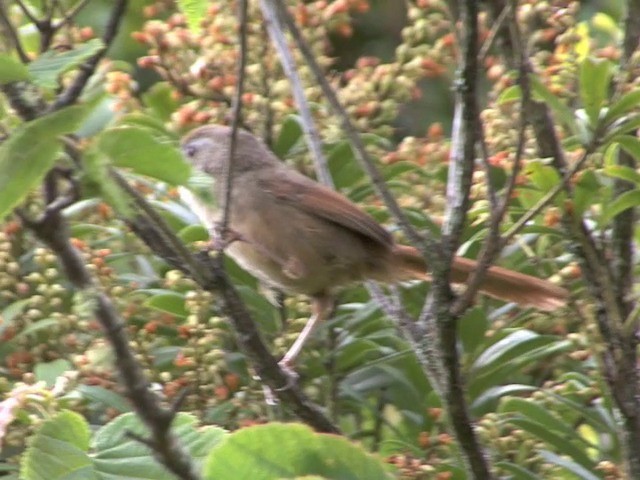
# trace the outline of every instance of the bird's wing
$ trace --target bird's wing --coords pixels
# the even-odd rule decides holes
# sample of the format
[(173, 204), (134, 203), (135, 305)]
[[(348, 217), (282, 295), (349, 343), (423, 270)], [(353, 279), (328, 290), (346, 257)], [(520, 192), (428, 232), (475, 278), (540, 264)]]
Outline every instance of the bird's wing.
[(289, 178), (292, 172), (288, 171), (288, 175), (268, 178), (259, 180), (261, 188), (272, 195), (279, 201), (293, 205), (309, 214), (337, 224), (382, 245), (389, 246), (393, 245), (393, 240), (389, 232), (382, 227), (369, 215), (360, 209), (344, 196), (332, 190), (317, 183), (301, 174), (295, 176), (295, 178)]

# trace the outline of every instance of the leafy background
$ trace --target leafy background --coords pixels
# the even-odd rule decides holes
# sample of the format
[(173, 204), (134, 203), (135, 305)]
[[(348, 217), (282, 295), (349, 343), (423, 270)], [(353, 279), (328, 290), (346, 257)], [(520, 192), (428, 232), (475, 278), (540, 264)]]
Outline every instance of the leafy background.
[[(204, 478), (390, 478), (468, 478), (441, 402), (413, 349), (362, 286), (345, 290), (335, 316), (318, 331), (299, 364), (300, 384), (346, 436), (319, 435), (294, 420), (283, 405), (269, 405), (262, 385), (217, 306), (217, 298), (152, 254), (120, 219), (132, 210), (107, 172), (113, 166), (148, 200), (179, 238), (196, 250), (208, 235), (177, 195), (178, 184), (201, 189), (203, 180), (192, 175), (175, 148), (181, 134), (202, 123), (228, 121), (228, 102), (234, 90), (237, 40), (235, 11), (225, 2), (178, 2), (185, 13), (205, 20), (190, 27), (175, 4), (137, 0), (130, 5), (118, 36), (77, 105), (23, 123), (4, 97), (0, 112), (4, 140), (0, 146), (0, 212), (5, 219), (0, 236), (1, 391), (2, 470), (7, 478), (168, 478), (169, 474), (134, 437), (147, 432), (133, 414), (112, 366), (114, 357), (93, 315), (91, 297), (71, 288), (51, 249), (36, 240), (11, 211), (19, 205), (26, 215), (37, 216), (46, 202), (37, 188), (54, 165), (74, 169), (77, 161), (64, 155), (60, 135), (76, 133), (83, 148), (82, 168), (76, 174), (83, 196), (64, 210), (73, 242), (102, 289), (110, 295), (126, 322), (131, 346), (157, 391), (169, 402), (187, 390), (174, 430)], [(508, 245), (499, 260), (501, 265), (562, 283), (573, 290), (576, 305), (546, 315), (482, 298), (459, 319), (459, 345), (469, 407), (481, 439), (499, 475), (509, 478), (624, 478), (624, 451), (617, 410), (601, 370), (599, 353), (603, 343), (561, 220), (567, 199), (561, 193)], [(457, 50), (450, 8), (442, 1), (415, 1), (399, 9), (394, 1), (289, 3), (392, 190), (416, 227), (437, 232), (443, 211)], [(637, 170), (614, 161), (620, 149), (640, 158), (637, 109), (640, 96), (630, 73), (617, 93), (610, 90), (611, 80), (621, 75), (619, 43), (624, 2), (524, 2), (518, 6), (536, 67), (532, 93), (550, 106), (571, 162), (587, 159), (575, 180), (574, 211), (586, 218), (597, 235), (608, 236), (613, 218), (639, 203)], [(0, 55), (0, 83), (29, 82), (49, 101), (87, 59), (104, 47), (98, 37), (113, 5), (108, 1), (91, 1), (42, 54), (32, 22), (13, 4), (8, 9), (32, 61), (25, 67), (11, 50)], [(309, 174), (314, 174), (288, 84), (257, 20), (250, 23), (245, 120), (286, 161)], [(519, 101), (523, 94), (500, 54), (490, 50), (485, 59), (483, 113), (491, 179), (505, 190), (515, 155)], [(336, 187), (393, 230), (393, 225), (307, 70), (300, 69)], [(284, 353), (310, 313), (305, 298), (285, 298), (280, 305), (247, 274), (229, 260), (227, 269), (275, 355)], [(525, 142), (524, 167), (502, 228), (506, 231), (562, 181), (557, 170), (536, 154), (532, 137)], [(488, 232), (487, 174), (479, 170), (474, 177), (471, 206), (460, 254), (476, 256)], [(409, 314), (419, 315), (428, 285), (403, 285), (402, 302)], [(634, 187), (621, 196), (614, 191), (614, 179), (630, 181)], [(488, 21), (482, 25), (485, 40), (492, 29)], [(28, 7), (44, 16), (37, 1)], [(633, 56), (627, 72), (638, 69)], [(260, 19), (254, 4), (249, 15)]]

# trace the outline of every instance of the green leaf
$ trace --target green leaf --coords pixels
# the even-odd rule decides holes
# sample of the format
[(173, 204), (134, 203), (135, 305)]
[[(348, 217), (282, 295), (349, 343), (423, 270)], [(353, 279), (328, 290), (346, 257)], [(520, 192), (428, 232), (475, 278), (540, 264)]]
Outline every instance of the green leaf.
[(508, 334), (486, 349), (476, 360), (471, 368), (469, 388), (472, 399), (489, 388), (499, 383), (506, 383), (509, 374), (540, 359), (571, 347), (569, 342), (560, 340), (553, 336), (541, 335), (526, 329), (518, 329)]
[(460, 319), (460, 325), (459, 329), (460, 335), (460, 339), (464, 348), (465, 353), (472, 353), (482, 344), (487, 327), (488, 328), (489, 322), (483, 308), (476, 307), (467, 311), (464, 316)]
[(621, 146), (621, 147), (637, 160), (640, 160), (640, 141), (637, 137), (629, 135), (620, 135), (612, 140)]
[(588, 456), (585, 449), (580, 448), (570, 441), (576, 436), (575, 431), (569, 436), (560, 434), (547, 428), (547, 426), (523, 417), (517, 417), (509, 420), (509, 423), (528, 432), (542, 440), (562, 454), (567, 455), (580, 464), (589, 468), (593, 467), (593, 462)]
[(600, 221), (602, 225), (606, 225), (615, 217), (626, 210), (640, 205), (640, 190), (636, 189), (626, 192), (617, 197), (611, 202), (603, 206), (603, 212)]
[(154, 114), (154, 119), (158, 119), (162, 121), (169, 121), (172, 113), (176, 111), (179, 106), (179, 102), (172, 97), (173, 88), (166, 82), (157, 82), (143, 94), (142, 98), (145, 104), (150, 107)]
[(546, 103), (557, 116), (559, 121), (563, 123), (574, 135), (579, 135), (580, 131), (577, 126), (573, 110), (559, 99), (557, 96), (550, 92), (546, 86), (541, 81), (532, 75), (531, 78), (532, 89), (535, 94)]
[(591, 170), (584, 170), (580, 176), (579, 181), (577, 182), (574, 194), (574, 210), (576, 215), (580, 216), (585, 212), (588, 207), (594, 203), (602, 200), (602, 197), (599, 192), (601, 186), (597, 176), (594, 171), (590, 169)]
[(557, 465), (574, 474), (581, 480), (601, 480), (601, 477), (592, 473), (586, 468), (571, 460), (562, 457), (552, 452), (545, 450), (543, 450), (538, 453), (546, 461)]
[(579, 79), (580, 87), (580, 95), (589, 120), (590, 125), (594, 130), (598, 123), (600, 112), (607, 95), (610, 83), (612, 71), (610, 61), (603, 59), (596, 59), (592, 57), (587, 57), (582, 62), (580, 66), (580, 75)]
[(70, 51), (59, 52), (55, 50), (50, 50), (44, 53), (28, 65), (29, 72), (35, 83), (44, 88), (49, 89), (54, 89), (58, 86), (58, 79), (60, 75), (77, 67), (86, 60), (105, 48), (103, 42), (99, 39), (92, 39)]
[(605, 145), (609, 144), (612, 140), (614, 138), (620, 135), (631, 132), (635, 132), (640, 126), (640, 114), (634, 114), (626, 118), (622, 121), (613, 125), (607, 133), (601, 143)]
[(180, 230), (177, 234), (181, 241), (185, 243), (192, 243), (198, 241), (206, 241), (210, 239), (209, 234), (206, 228), (201, 225), (190, 225)]
[(513, 85), (503, 90), (499, 96), (498, 100), (498, 104), (501, 105), (512, 102), (518, 100), (522, 99), (522, 93), (521, 89), (519, 85)]
[(514, 397), (510, 397), (503, 400), (498, 410), (501, 414), (509, 412), (518, 414), (542, 425), (549, 430), (555, 431), (559, 434), (569, 437), (574, 436), (575, 432), (573, 425), (569, 425), (552, 413), (546, 408), (533, 401), (521, 398)]
[(83, 417), (75, 412), (64, 411), (44, 422), (36, 434), (31, 438), (26, 453), (22, 458), (20, 474), (20, 478), (26, 480), (68, 480), (97, 479), (93, 464), (87, 452), (89, 446), (90, 432), (89, 427)]
[(67, 133), (71, 133), (78, 128), (84, 116), (85, 110), (77, 105), (58, 111), (22, 125), (12, 133), (9, 139), (0, 145), (0, 219), (21, 202), (35, 186), (39, 184), (53, 165), (61, 151), (61, 146), (58, 136)]
[[(526, 167), (526, 173), (533, 185), (546, 194), (549, 191), (556, 187), (560, 183), (561, 179), (559, 173), (554, 167), (547, 165), (540, 161), (531, 161)], [(559, 195), (556, 199), (554, 203), (559, 202), (563, 195)]]
[(146, 300), (145, 305), (152, 308), (175, 315), (181, 318), (187, 318), (188, 313), (185, 307), (185, 296), (174, 292), (166, 292), (168, 293), (157, 294)]
[(208, 0), (178, 0), (178, 5), (180, 9), (185, 15), (189, 28), (194, 31), (198, 30), (203, 19), (204, 19), (207, 9), (209, 3)]
[(513, 480), (539, 480), (539, 477), (523, 467), (510, 462), (496, 462), (495, 466), (504, 470), (510, 473)]
[[(119, 416), (99, 430), (95, 435), (92, 442), (92, 448), (95, 452), (94, 462), (101, 479), (115, 480), (126, 478), (134, 478), (138, 480), (161, 480), (169, 478), (173, 478), (164, 467), (155, 461), (148, 447), (129, 437), (128, 431), (143, 437), (149, 437), (149, 432), (134, 413), (128, 413)], [(211, 450), (219, 443), (227, 432), (217, 427), (197, 427), (196, 419), (192, 415), (184, 413), (178, 413), (172, 425), (172, 430), (181, 444), (194, 459), (198, 470)]]
[(314, 433), (307, 425), (271, 423), (242, 429), (230, 434), (218, 447), (211, 451), (204, 470), (204, 477), (219, 480), (251, 479), (256, 480), (274, 480), (282, 478), (294, 478), (307, 476), (324, 478), (350, 480), (386, 480), (391, 478), (385, 471), (382, 462), (341, 436)]
[(155, 178), (171, 184), (185, 184), (189, 178), (190, 172), (190, 166), (185, 162), (177, 148), (168, 139), (165, 144), (145, 129), (133, 127), (121, 127), (105, 131), (99, 138), (99, 148), (113, 161), (116, 166), (130, 168), (137, 173)]
[(603, 169), (603, 173), (611, 177), (620, 179), (628, 181), (637, 185), (640, 185), (640, 173), (636, 170), (628, 166), (612, 164), (607, 166)]
[(610, 107), (604, 117), (603, 122), (607, 124), (614, 122), (620, 117), (640, 105), (640, 90), (635, 89), (625, 94)]
[(27, 67), (21, 62), (9, 55), (1, 54), (0, 57), (0, 85), (2, 85), (18, 81), (28, 80), (30, 76)]
[(131, 407), (128, 401), (121, 395), (113, 391), (101, 387), (81, 384), (76, 389), (83, 397), (94, 402), (99, 403), (123, 413), (131, 411)]
[(57, 378), (64, 374), (65, 372), (73, 370), (73, 367), (69, 361), (65, 359), (58, 359), (48, 362), (41, 362), (36, 364), (34, 368), (34, 372), (36, 380), (41, 381), (45, 381), (46, 385), (50, 388), (54, 386)]
[(299, 115), (288, 115), (282, 123), (279, 135), (275, 141), (273, 147), (273, 151), (279, 158), (286, 158), (294, 148), (304, 140), (304, 135)]

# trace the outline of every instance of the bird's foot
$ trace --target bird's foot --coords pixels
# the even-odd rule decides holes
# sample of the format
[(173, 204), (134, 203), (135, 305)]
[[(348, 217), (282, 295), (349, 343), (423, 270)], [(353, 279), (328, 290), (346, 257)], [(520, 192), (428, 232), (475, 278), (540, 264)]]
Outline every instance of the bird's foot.
[(228, 246), (237, 241), (245, 241), (242, 235), (234, 230), (217, 222), (212, 232), (212, 238), (210, 242), (211, 248), (218, 251), (224, 251)]

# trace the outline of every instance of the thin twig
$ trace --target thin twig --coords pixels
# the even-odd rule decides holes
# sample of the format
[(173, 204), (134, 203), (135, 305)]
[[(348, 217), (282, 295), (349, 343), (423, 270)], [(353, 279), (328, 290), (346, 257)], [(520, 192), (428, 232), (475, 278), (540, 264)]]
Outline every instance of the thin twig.
[(19, 7), (22, 11), (24, 15), (28, 18), (30, 22), (37, 26), (39, 22), (38, 18), (32, 13), (23, 1), (24, 0), (15, 0)]
[(72, 21), (75, 16), (89, 3), (89, 0), (80, 0), (70, 9), (66, 12), (63, 12), (62, 16), (63, 18), (58, 22), (53, 25), (53, 29), (57, 31), (65, 25)]
[(15, 49), (22, 63), (29, 63), (30, 60), (25, 51), (22, 45), (18, 34), (14, 26), (11, 21), (6, 9), (6, 5), (0, 2), (0, 21), (4, 26), (6, 33), (10, 38), (10, 42)]
[(278, 53), (283, 70), (288, 78), (292, 88), (292, 92), (302, 120), (302, 125), (313, 159), (316, 173), (319, 181), (328, 186), (333, 187), (334, 185), (326, 158), (323, 152), (319, 133), (314, 122), (310, 107), (304, 91), (300, 77), (297, 70), (293, 54), (288, 45), (278, 14), (277, 6), (270, 0), (259, 0), (268, 33)]
[(342, 106), (333, 88), (326, 79), (322, 70), (318, 64), (312, 51), (296, 24), (293, 18), (281, 0), (268, 0), (276, 6), (280, 17), (291, 34), (294, 41), (303, 56), (313, 75), (334, 112), (339, 118), (341, 127), (354, 149), (357, 158), (361, 166), (370, 178), (377, 193), (381, 197), (391, 214), (411, 243), (420, 249), (428, 258), (430, 264), (437, 262), (439, 249), (437, 242), (427, 233), (420, 235), (413, 227), (393, 196), (388, 189), (384, 180), (371, 157), (367, 151), (359, 133), (351, 121), (348, 114)]
[(128, 5), (128, 0), (117, 0), (113, 7), (102, 38), (104, 45), (102, 49), (91, 57), (80, 67), (79, 71), (70, 86), (65, 89), (48, 109), (49, 112), (58, 110), (64, 107), (75, 103), (83, 91), (85, 86), (90, 78), (94, 73), (100, 61), (105, 55), (115, 38), (120, 26)]
[(496, 39), (498, 32), (502, 27), (504, 23), (507, 18), (512, 7), (511, 3), (507, 3), (502, 10), (500, 14), (497, 19), (493, 22), (491, 29), (478, 55), (479, 61), (482, 62), (484, 61), (489, 51), (493, 45)]
[[(220, 232), (223, 240), (225, 239), (230, 218), (232, 195), (234, 167), (234, 158), (236, 149), (238, 130), (241, 121), (242, 97), (244, 86), (246, 70), (247, 50), (247, 18), (248, 0), (241, 0), (238, 6), (239, 36), (239, 47), (240, 53), (237, 68), (237, 77), (236, 90), (233, 98), (229, 153), (225, 167), (225, 172), (223, 176), (225, 180), (224, 200), (221, 208), (222, 212), (222, 217), (220, 223)], [(219, 243), (221, 250), (224, 246), (224, 241)]]

